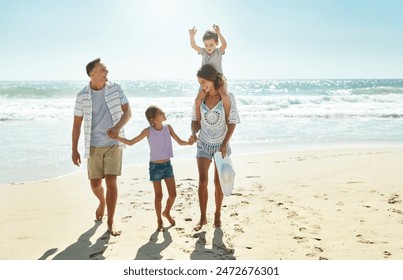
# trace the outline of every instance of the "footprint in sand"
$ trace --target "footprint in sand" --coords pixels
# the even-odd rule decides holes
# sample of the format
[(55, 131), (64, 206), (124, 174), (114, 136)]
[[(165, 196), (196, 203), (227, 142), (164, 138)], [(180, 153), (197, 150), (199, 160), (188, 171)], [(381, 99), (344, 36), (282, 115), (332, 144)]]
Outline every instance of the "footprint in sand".
[(298, 217), (298, 214), (294, 211), (290, 211), (289, 213), (288, 211), (288, 215), (287, 218), (291, 218)]
[(394, 213), (396, 213), (402, 215), (403, 215), (403, 212), (401, 210), (393, 208), (391, 208), (387, 210), (390, 211)]
[(133, 208), (141, 207), (140, 206), (140, 204), (136, 202), (133, 201), (129, 203), (133, 206)]
[(233, 193), (230, 195), (235, 196), (244, 196), (240, 193)]
[[(309, 241), (307, 240), (308, 238), (306, 237), (299, 236), (295, 236), (295, 237), (292, 238), (296, 240), (297, 240), (298, 243), (305, 242)], [(311, 239), (318, 241), (322, 241), (322, 239), (320, 238), (309, 238)]]
[(365, 208), (372, 209), (374, 211), (378, 211), (378, 209), (371, 207), (373, 206), (367, 205), (363, 205), (361, 206)]
[(244, 233), (244, 231), (242, 227), (238, 224), (234, 224), (234, 229), (235, 231), (240, 233)]
[(180, 227), (176, 227), (175, 230), (179, 233), (185, 233), (185, 229)]
[(322, 248), (318, 247), (315, 246), (312, 250), (312, 252), (305, 255), (309, 257), (314, 257), (321, 253), (325, 252), (324, 251)]
[(355, 236), (359, 239), (358, 241), (359, 243), (368, 244), (375, 244), (375, 242), (364, 239), (364, 237), (360, 234), (359, 234)]
[(177, 211), (180, 212), (186, 208), (184, 207), (183, 203), (178, 203), (180, 204), (175, 205), (173, 209), (175, 210), (173, 211)]
[(351, 181), (347, 182), (347, 184), (361, 184), (366, 182), (363, 181)]
[(123, 222), (127, 222), (129, 221), (127, 220), (132, 218), (132, 216), (125, 216), (121, 218), (121, 221)]
[(306, 237), (299, 236), (296, 236), (292, 238), (296, 240), (297, 240), (298, 243), (307, 242)]
[(309, 229), (304, 227), (300, 227), (299, 230), (299, 232), (303, 232), (314, 235), (315, 236), (316, 234), (317, 236), (319, 232), (316, 228), (312, 227), (314, 229)]
[(196, 179), (190, 178), (187, 178), (183, 179), (178, 180), (180, 181), (196, 181)]
[(392, 194), (390, 198), (388, 200), (388, 204), (396, 204), (401, 203), (401, 199), (400, 201), (399, 196), (398, 194)]
[(327, 195), (328, 194), (321, 194), (323, 195), (318, 195), (312, 196), (315, 198), (319, 199), (328, 200)]

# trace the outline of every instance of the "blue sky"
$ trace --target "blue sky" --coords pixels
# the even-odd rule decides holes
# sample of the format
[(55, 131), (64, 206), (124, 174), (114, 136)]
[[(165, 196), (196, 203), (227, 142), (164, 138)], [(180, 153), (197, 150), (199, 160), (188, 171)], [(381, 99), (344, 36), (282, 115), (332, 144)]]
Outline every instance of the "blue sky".
[(113, 0), (59, 0), (0, 0), (0, 80), (86, 80), (85, 63), (99, 56), (108, 67), (110, 79), (193, 79), (201, 61), (201, 57), (190, 47), (188, 29), (197, 26), (196, 42), (202, 46), (202, 34), (214, 24), (219, 24), (228, 44), (227, 52), (223, 59), (223, 71), (229, 79), (255, 78), (274, 79), (337, 78), (403, 78), (403, 32), (402, 1), (382, 0), (376, 1), (348, 0), (299, 0), (280, 1), (274, 0), (207, 0), (203, 1), (181, 0)]

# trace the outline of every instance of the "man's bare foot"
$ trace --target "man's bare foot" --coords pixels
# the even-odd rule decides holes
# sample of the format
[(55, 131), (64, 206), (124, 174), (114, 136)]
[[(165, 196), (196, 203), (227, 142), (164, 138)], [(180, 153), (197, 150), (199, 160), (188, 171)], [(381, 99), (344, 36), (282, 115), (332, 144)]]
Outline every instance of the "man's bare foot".
[(162, 216), (163, 216), (168, 219), (169, 223), (170, 221), (171, 226), (175, 226), (176, 222), (175, 221), (170, 215), (170, 214), (164, 211), (163, 213), (162, 211)]
[(157, 231), (161, 232), (164, 231), (163, 224), (162, 220), (157, 222), (159, 223), (158, 224)]
[(108, 232), (113, 236), (117, 236), (121, 235), (121, 230), (117, 230), (112, 224), (112, 226), (108, 226)]
[(202, 221), (201, 219), (200, 222), (194, 227), (194, 231), (199, 231), (201, 230), (203, 226), (207, 224), (207, 221), (205, 220)]
[(96, 220), (101, 221), (103, 219), (105, 207), (105, 203), (100, 203), (96, 211)]
[(220, 216), (221, 216), (219, 212), (219, 214), (215, 213), (214, 226), (216, 228), (221, 227), (221, 221)]

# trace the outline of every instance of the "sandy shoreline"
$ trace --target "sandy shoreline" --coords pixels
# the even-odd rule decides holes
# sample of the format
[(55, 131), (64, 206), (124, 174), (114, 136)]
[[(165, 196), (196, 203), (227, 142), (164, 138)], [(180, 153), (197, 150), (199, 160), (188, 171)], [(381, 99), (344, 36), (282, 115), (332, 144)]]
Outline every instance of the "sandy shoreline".
[(152, 184), (148, 180), (148, 167), (125, 167), (119, 181), (119, 196), (116, 217), (117, 225), (124, 231), (120, 237), (111, 237), (106, 232), (106, 221), (99, 223), (93, 221), (97, 203), (91, 192), (84, 170), (71, 175), (36, 182), (11, 185), (0, 185), (0, 211), (2, 215), (2, 226), (0, 230), (0, 260), (73, 259), (106, 259), (110, 260), (155, 259), (198, 260), (202, 259), (263, 260), (316, 260), (320, 259), (339, 260), (366, 260), (403, 259), (403, 171), (403, 148), (376, 148), (331, 149), (265, 153), (257, 155), (233, 156), (236, 172), (236, 188), (232, 196), (225, 198), (222, 216), (223, 227), (216, 229), (211, 225), (214, 208), (213, 184), (210, 179), (208, 213), (209, 223), (201, 232), (195, 233), (192, 229), (199, 217), (197, 194), (197, 169), (195, 160), (173, 160), (178, 195), (172, 214), (178, 224), (162, 233), (156, 233), (156, 218), (154, 213)]

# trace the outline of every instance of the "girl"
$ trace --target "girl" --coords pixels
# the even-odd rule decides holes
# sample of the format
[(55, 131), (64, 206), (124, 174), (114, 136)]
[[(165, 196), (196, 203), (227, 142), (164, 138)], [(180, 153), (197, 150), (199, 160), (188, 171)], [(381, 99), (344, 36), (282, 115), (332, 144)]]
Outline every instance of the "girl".
[[(171, 137), (180, 145), (190, 145), (189, 142), (180, 139), (176, 134), (170, 125), (164, 125), (163, 122), (167, 119), (164, 112), (156, 106), (151, 106), (146, 110), (145, 115), (150, 125), (150, 126), (146, 128), (136, 137), (130, 140), (124, 138), (118, 137), (117, 140), (128, 145), (133, 145), (147, 137), (150, 149), (150, 154), (149, 171), (150, 179), (153, 183), (155, 195), (155, 201), (154, 201), (158, 224), (157, 231), (163, 231), (163, 226), (162, 215), (170, 222), (171, 226), (175, 226), (175, 220), (171, 217), (170, 212), (176, 197), (176, 185), (172, 166), (170, 160), (173, 156)], [(169, 196), (166, 202), (166, 207), (162, 213), (162, 199), (163, 195), (161, 181), (164, 179), (168, 192)]]

